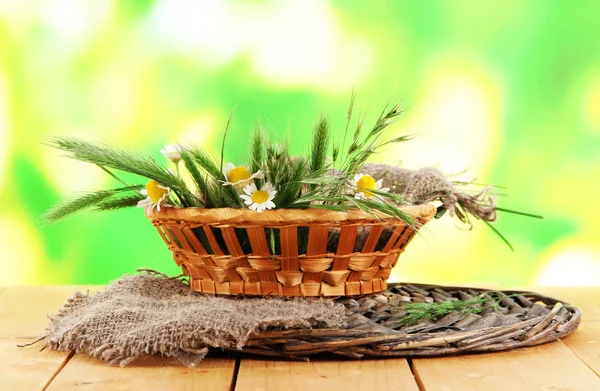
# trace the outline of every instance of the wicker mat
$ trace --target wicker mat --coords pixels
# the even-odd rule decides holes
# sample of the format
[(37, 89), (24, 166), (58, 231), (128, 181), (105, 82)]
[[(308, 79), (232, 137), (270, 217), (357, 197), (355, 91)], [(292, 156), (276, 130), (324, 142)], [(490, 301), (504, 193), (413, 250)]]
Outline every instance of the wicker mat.
[(424, 322), (409, 326), (400, 326), (406, 313), (403, 304), (409, 302), (437, 302), (461, 299), (467, 300), (486, 291), (477, 289), (409, 284), (393, 284), (383, 293), (353, 299), (216, 297), (193, 292), (179, 280), (155, 274), (142, 274), (122, 278), (93, 296), (77, 293), (53, 316), (47, 330), (46, 345), (50, 349), (86, 353), (113, 364), (125, 365), (139, 356), (157, 354), (174, 357), (189, 366), (195, 366), (213, 348), (270, 356), (300, 359), (319, 353), (330, 353), (352, 358), (398, 356), (425, 356), (502, 350), (535, 345), (555, 340), (574, 332), (582, 317), (578, 308), (535, 293), (499, 291), (490, 294), (501, 299), (496, 307), (486, 302), (480, 314), (453, 312), (434, 322)]
[[(431, 356), (504, 350), (547, 343), (569, 335), (577, 329), (581, 320), (581, 311), (577, 307), (537, 293), (516, 291), (494, 291), (470, 288), (398, 283), (389, 285), (388, 290), (381, 294), (367, 296), (359, 299), (337, 299), (336, 303), (342, 303), (346, 307), (347, 325), (343, 328), (331, 330), (325, 329), (274, 331), (258, 333), (251, 336), (242, 350), (246, 353), (304, 359), (311, 355), (325, 352), (357, 359), (365, 357), (400, 357)], [(453, 312), (434, 322), (424, 322), (406, 327), (398, 325), (406, 313), (401, 305), (406, 302), (420, 303), (470, 299), (481, 294), (487, 294), (494, 297), (503, 297), (495, 308), (492, 304), (485, 304), (480, 314)]]

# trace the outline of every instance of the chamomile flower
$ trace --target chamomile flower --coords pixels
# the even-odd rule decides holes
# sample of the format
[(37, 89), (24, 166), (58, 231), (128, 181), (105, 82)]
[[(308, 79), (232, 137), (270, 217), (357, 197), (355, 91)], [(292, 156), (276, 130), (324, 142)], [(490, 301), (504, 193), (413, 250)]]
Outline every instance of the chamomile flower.
[(146, 188), (141, 190), (140, 193), (147, 196), (147, 198), (138, 202), (137, 206), (145, 208), (145, 212), (147, 216), (155, 208), (159, 211), (161, 210), (161, 206), (169, 197), (171, 192), (170, 188), (164, 186), (153, 180), (151, 180), (146, 184)]
[(181, 146), (176, 143), (174, 144), (165, 145), (163, 149), (162, 148), (160, 152), (168, 159), (175, 164), (178, 164), (181, 160)]
[(354, 190), (356, 199), (370, 199), (376, 194), (372, 191), (374, 190), (382, 192), (389, 192), (390, 188), (382, 188), (382, 179), (376, 181), (372, 176), (365, 174), (358, 173), (350, 182), (350, 187)]
[(223, 185), (231, 185), (236, 186), (243, 185), (253, 179), (263, 179), (264, 175), (260, 169), (255, 173), (251, 174), (246, 167), (242, 166), (235, 167), (232, 163), (228, 163), (226, 167), (222, 170), (227, 180), (223, 182)]
[(253, 181), (242, 189), (245, 194), (240, 195), (246, 205), (248, 205), (249, 209), (259, 212), (270, 209), (275, 208), (276, 204), (272, 201), (277, 192), (271, 183), (267, 181), (259, 191)]

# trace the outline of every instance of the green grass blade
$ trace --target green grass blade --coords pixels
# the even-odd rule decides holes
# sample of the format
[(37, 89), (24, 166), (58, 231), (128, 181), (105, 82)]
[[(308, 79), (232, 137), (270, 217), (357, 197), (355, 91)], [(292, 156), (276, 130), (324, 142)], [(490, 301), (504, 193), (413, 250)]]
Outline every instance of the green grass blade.
[(510, 249), (514, 252), (514, 248), (513, 247), (507, 239), (498, 231), (496, 227), (495, 227), (489, 222), (485, 220), (481, 220), (493, 231), (494, 231), (505, 244), (507, 244)]
[(231, 121), (233, 115), (237, 107), (237, 103), (230, 113), (225, 129), (223, 135), (221, 149), (220, 165), (220, 169), (221, 173), (223, 171), (224, 155), (226, 138), (227, 134)]
[(512, 210), (498, 207), (496, 207), (495, 210), (524, 216), (529, 217), (541, 219), (545, 218), (544, 217), (540, 215), (532, 214), (529, 213)]

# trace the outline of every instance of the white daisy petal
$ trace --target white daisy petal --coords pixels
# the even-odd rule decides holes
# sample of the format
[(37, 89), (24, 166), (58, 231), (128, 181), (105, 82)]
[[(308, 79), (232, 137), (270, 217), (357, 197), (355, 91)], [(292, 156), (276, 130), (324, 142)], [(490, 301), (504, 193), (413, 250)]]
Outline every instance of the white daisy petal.
[[(259, 191), (254, 181), (244, 187), (242, 191), (246, 194), (241, 194), (240, 197), (248, 207), (250, 210), (254, 210), (258, 212), (261, 212), (265, 210), (272, 209), (276, 207), (275, 203), (272, 201), (277, 193), (274, 186), (269, 182), (264, 183)], [(254, 195), (257, 192), (261, 192), (261, 194), (256, 198), (262, 201), (259, 202), (255, 200)], [(265, 198), (265, 194), (266, 192), (266, 200)]]
[(229, 185), (234, 186), (241, 186), (250, 182), (254, 179), (263, 179), (264, 175), (260, 169), (256, 173), (250, 174), (248, 178), (244, 179), (234, 182), (229, 181), (229, 175), (232, 169), (238, 168), (231, 163), (228, 163), (227, 167), (223, 168), (223, 173), (226, 179), (225, 181), (221, 181), (224, 187)]
[(251, 194), (257, 191), (257, 188), (254, 182), (252, 182), (243, 188), (244, 193), (245, 193), (249, 196), (253, 195)]
[(225, 178), (228, 178), (230, 171), (236, 167), (232, 164), (234, 163), (229, 162), (223, 169), (223, 173), (225, 176)]
[(170, 160), (174, 163), (178, 163), (181, 159), (181, 146), (178, 144), (168, 144), (170, 145), (165, 145), (163, 149), (160, 151), (166, 158)]

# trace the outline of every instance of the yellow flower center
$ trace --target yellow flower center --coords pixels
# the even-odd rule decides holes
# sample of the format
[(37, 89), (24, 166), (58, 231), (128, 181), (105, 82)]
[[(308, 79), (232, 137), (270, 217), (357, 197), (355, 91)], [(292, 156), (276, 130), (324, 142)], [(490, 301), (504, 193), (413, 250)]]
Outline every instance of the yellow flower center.
[(359, 192), (361, 191), (364, 193), (366, 197), (370, 197), (374, 195), (375, 194), (369, 190), (375, 190), (375, 182), (374, 178), (369, 175), (363, 175), (357, 182), (357, 187)]
[(237, 183), (237, 182), (249, 179), (251, 175), (250, 174), (246, 168), (246, 167), (241, 166), (231, 169), (228, 176), (228, 181), (232, 183)]
[(151, 180), (147, 183), (146, 188), (148, 195), (152, 201), (152, 202), (156, 204), (157, 203), (168, 193), (168, 190), (163, 188), (159, 187), (159, 183), (153, 180)]
[(261, 190), (256, 190), (258, 191), (253, 192), (251, 196), (252, 201), (256, 203), (262, 203), (268, 200), (268, 198), (269, 194), (265, 191)]

